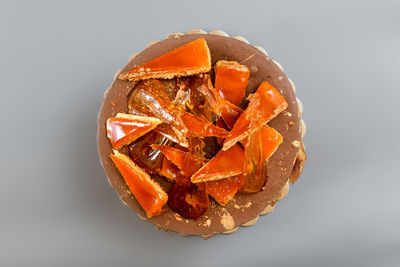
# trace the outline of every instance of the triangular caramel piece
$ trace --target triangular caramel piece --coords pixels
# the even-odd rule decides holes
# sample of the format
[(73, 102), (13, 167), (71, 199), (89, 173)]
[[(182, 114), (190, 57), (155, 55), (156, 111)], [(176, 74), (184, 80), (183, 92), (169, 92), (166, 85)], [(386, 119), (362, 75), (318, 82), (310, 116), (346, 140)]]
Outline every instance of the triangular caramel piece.
[(129, 114), (118, 113), (116, 117), (109, 118), (106, 123), (107, 131), (107, 135), (114, 149), (120, 149), (121, 147), (130, 143), (157, 127), (162, 121), (156, 118), (151, 117), (131, 115)]
[(243, 172), (244, 160), (244, 152), (240, 145), (236, 144), (226, 151), (221, 150), (206, 164), (195, 173), (194, 173), (190, 180), (194, 183), (204, 182), (217, 180), (234, 176), (241, 174)]
[(235, 195), (241, 187), (243, 175), (238, 175), (238, 176), (234, 176), (229, 178), (222, 179), (214, 181), (207, 182), (207, 191), (210, 196), (212, 196), (217, 203), (223, 206), (226, 205), (229, 201), (233, 199)]
[[(249, 96), (250, 102), (254, 101), (257, 100), (258, 104), (257, 103), (256, 111), (261, 120), (261, 124), (265, 124), (277, 116), (283, 111), (287, 108), (288, 104), (280, 93), (268, 82), (264, 81), (258, 88), (256, 92)], [(251, 130), (250, 127), (250, 123), (252, 115), (249, 108), (250, 104), (247, 109), (242, 113), (229, 134), (225, 140), (224, 145), (222, 149), (227, 150), (228, 149), (238, 142), (243, 140), (251, 134), (255, 129)]]
[(184, 45), (150, 61), (134, 68), (124, 73), (120, 74), (119, 78), (122, 80), (137, 81), (145, 79), (159, 78), (164, 79), (170, 79), (179, 76), (187, 76), (211, 71), (211, 55), (205, 39), (201, 38)]
[(157, 182), (153, 181), (147, 173), (140, 168), (126, 155), (122, 154), (115, 150), (114, 154), (110, 154), (111, 158), (123, 177), (127, 184), (129, 188), (144, 210), (149, 218), (162, 213), (162, 207), (167, 203), (168, 197), (166, 193)]

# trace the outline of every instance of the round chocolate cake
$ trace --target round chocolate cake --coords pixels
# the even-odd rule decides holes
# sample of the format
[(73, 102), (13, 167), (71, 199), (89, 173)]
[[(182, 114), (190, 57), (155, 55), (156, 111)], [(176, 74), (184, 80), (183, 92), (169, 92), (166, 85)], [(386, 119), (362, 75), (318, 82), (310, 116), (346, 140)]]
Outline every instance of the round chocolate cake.
[[(140, 218), (152, 222), (159, 229), (176, 232), (182, 235), (200, 235), (206, 238), (219, 233), (232, 233), (240, 226), (248, 226), (256, 222), (259, 216), (271, 212), (277, 201), (287, 194), (290, 180), (293, 184), (300, 176), (305, 160), (305, 154), (302, 139), (305, 133), (305, 123), (301, 120), (302, 108), (301, 103), (296, 99), (294, 85), (286, 76), (280, 65), (269, 57), (262, 48), (249, 45), (243, 37), (229, 37), (221, 31), (217, 31), (207, 34), (201, 31), (193, 31), (186, 34), (178, 33), (169, 35), (165, 40), (151, 43), (141, 52), (132, 56), (125, 67), (118, 71), (111, 86), (105, 93), (104, 98), (98, 118), (98, 150), (105, 171), (111, 185), (120, 197), (121, 201), (137, 213)], [(288, 104), (286, 109), (267, 123), (283, 136), (283, 141), (269, 159), (267, 165), (267, 174), (266, 183), (259, 192), (251, 193), (237, 192), (233, 199), (223, 206), (210, 199), (210, 206), (203, 215), (196, 219), (189, 219), (180, 215), (166, 204), (162, 213), (155, 216), (148, 217), (128, 186), (110, 156), (113, 152), (113, 147), (107, 135), (107, 120), (119, 113), (129, 113), (128, 104), (129, 97), (136, 88), (138, 81), (121, 80), (119, 76), (138, 66), (150, 61), (199, 38), (204, 38), (211, 54), (211, 65), (214, 66), (219, 60), (234, 61), (246, 66), (250, 72), (244, 98), (239, 105), (243, 110), (248, 106), (247, 96), (255, 92), (262, 82), (266, 81), (275, 88), (281, 94)], [(172, 183), (159, 175), (154, 174), (150, 177), (159, 184), (167, 193), (170, 189)], [(123, 153), (127, 153), (127, 147), (118, 149)]]

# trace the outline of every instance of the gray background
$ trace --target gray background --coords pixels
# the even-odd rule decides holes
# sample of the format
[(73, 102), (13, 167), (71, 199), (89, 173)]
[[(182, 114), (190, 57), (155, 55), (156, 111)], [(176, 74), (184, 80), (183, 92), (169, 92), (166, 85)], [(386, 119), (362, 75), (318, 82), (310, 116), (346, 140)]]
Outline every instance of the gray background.
[[(302, 266), (400, 266), (400, 214), (399, 139), (400, 1), (205, 1), (188, 3), (176, 1), (108, 1), (17, 1), (1, 2), (0, 9), (1, 145), (0, 161), (1, 175), (0, 198), (0, 266)], [(121, 202), (109, 186), (99, 162), (96, 147), (96, 117), (104, 92), (110, 84), (115, 71), (125, 64), (129, 55), (142, 49), (149, 41), (162, 38), (174, 31), (187, 31), (193, 28), (222, 29), (232, 35), (244, 35), (252, 44), (264, 47), (274, 59), (279, 61), (296, 84), (298, 97), (303, 101), (308, 132), (305, 140), (309, 157), (304, 173), (287, 198), (280, 202), (272, 214), (262, 217), (255, 226), (241, 229), (233, 235), (221, 235), (206, 241), (193, 237), (185, 238), (160, 232), (151, 224), (142, 221)]]

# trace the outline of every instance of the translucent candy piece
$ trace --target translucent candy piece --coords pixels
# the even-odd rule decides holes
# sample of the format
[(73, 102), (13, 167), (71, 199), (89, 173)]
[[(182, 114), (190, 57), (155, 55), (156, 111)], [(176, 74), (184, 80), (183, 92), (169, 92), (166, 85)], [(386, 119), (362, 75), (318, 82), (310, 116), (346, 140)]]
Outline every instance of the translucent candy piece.
[(152, 131), (141, 137), (129, 145), (129, 155), (132, 160), (140, 167), (144, 169), (147, 173), (152, 174), (157, 174), (161, 170), (164, 156), (160, 151), (155, 149), (151, 148), (150, 144), (167, 145), (173, 144), (167, 138), (153, 131)]
[(210, 203), (205, 183), (200, 184), (196, 184), (190, 183), (190, 179), (183, 177), (172, 186), (168, 193), (168, 202), (169, 206), (179, 214), (185, 218), (192, 219), (196, 219), (202, 216), (206, 212), (209, 207)]

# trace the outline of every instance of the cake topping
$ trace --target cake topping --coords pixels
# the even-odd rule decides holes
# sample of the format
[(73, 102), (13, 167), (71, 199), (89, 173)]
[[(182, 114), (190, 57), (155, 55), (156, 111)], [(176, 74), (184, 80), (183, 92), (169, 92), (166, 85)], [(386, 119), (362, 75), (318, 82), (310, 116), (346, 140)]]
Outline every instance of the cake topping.
[(249, 69), (244, 65), (242, 65), (234, 61), (219, 60), (214, 68), (215, 72), (215, 87), (225, 99), (236, 105), (240, 104), (245, 94), (245, 90), (248, 83), (248, 80), (250, 73)]
[(252, 113), (249, 108), (251, 105), (252, 100), (258, 99), (258, 104), (254, 107), (254, 111), (253, 113), (260, 117), (260, 123), (263, 125), (267, 123), (278, 115), (285, 110), (288, 105), (284, 98), (281, 95), (272, 85), (265, 81), (258, 87), (258, 89), (254, 94), (249, 96), (250, 103), (246, 110), (241, 114), (224, 143), (223, 150), (227, 150), (237, 142), (241, 141), (250, 135), (254, 129), (251, 132), (250, 128), (250, 124)]
[(115, 149), (119, 149), (124, 145), (128, 144), (132, 142), (141, 136), (152, 130), (162, 122), (159, 119), (150, 117), (140, 116), (118, 113), (116, 117), (110, 118), (107, 121), (107, 133), (112, 145)]
[(167, 202), (168, 196), (160, 186), (159, 184), (152, 180), (150, 176), (144, 171), (140, 168), (127, 156), (118, 152), (119, 151), (114, 151), (114, 154), (110, 154), (111, 158), (125, 180), (129, 188), (144, 210), (149, 218), (156, 215), (160, 214), (162, 212), (162, 208), (165, 204)]
[(238, 175), (233, 177), (207, 182), (207, 190), (210, 196), (212, 196), (217, 203), (221, 205), (225, 205), (234, 198), (235, 195), (241, 187), (242, 185), (243, 176), (242, 175)]
[(185, 76), (208, 72), (211, 70), (211, 57), (209, 49), (205, 40), (201, 38), (180, 47), (152, 60), (142, 65), (135, 67), (127, 72), (120, 74), (119, 79), (124, 80), (137, 81), (145, 79), (152, 79), (156, 78), (170, 79), (179, 76)]
[(192, 176), (191, 181), (194, 183), (217, 180), (230, 177), (241, 174), (243, 172), (244, 154), (244, 150), (237, 144), (232, 147), (226, 151), (220, 150), (217, 155), (213, 158), (207, 163), (198, 171)]
[[(238, 106), (243, 100), (250, 73), (247, 67), (234, 61), (219, 60), (214, 68), (215, 80), (211, 70), (210, 52), (204, 39), (198, 39), (120, 75), (120, 79), (138, 81), (133, 90), (128, 96), (127, 109), (130, 114), (120, 114), (107, 120), (108, 137), (116, 150), (128, 145), (129, 157), (117, 151), (110, 156), (134, 195), (149, 217), (154, 216), (161, 213), (165, 204), (186, 219), (196, 219), (203, 215), (210, 206), (210, 195), (216, 203), (223, 206), (233, 199), (238, 191), (247, 193), (258, 192), (265, 186), (267, 177), (267, 161), (282, 142), (283, 138), (277, 131), (266, 124), (285, 110), (288, 104), (278, 91), (269, 82), (263, 82), (258, 88), (256, 92), (248, 97), (249, 103), (244, 111)], [(158, 174), (172, 184), (167, 193), (148, 174)], [(223, 223), (229, 228), (233, 222)]]

